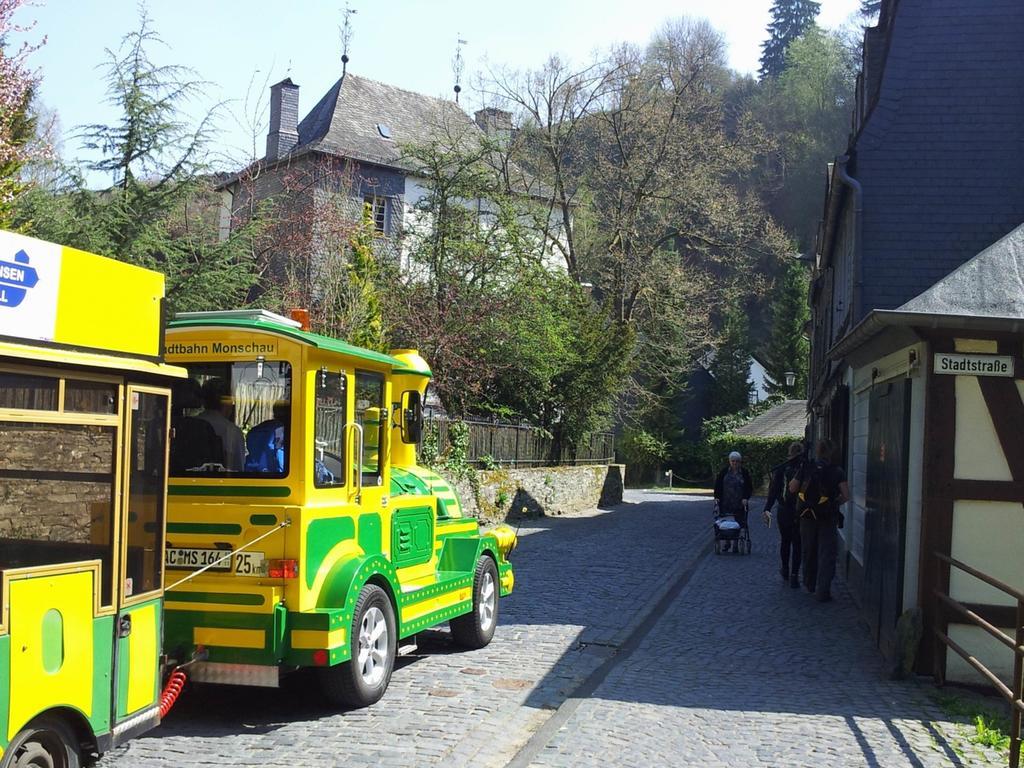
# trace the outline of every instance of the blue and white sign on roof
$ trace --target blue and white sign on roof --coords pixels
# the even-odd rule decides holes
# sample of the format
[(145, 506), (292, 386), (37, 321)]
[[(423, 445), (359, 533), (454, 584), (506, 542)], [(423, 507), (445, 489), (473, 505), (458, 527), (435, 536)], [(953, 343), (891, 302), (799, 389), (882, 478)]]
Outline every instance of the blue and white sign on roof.
[(0, 336), (16, 337), (35, 340), (53, 340), (55, 333), (62, 254), (61, 246), (10, 232), (0, 231)]
[(25, 250), (19, 250), (14, 256), (13, 262), (0, 261), (0, 306), (13, 307), (19, 306), (25, 297), (27, 292), (38, 284), (38, 274), (34, 268), (30, 266), (30, 260)]

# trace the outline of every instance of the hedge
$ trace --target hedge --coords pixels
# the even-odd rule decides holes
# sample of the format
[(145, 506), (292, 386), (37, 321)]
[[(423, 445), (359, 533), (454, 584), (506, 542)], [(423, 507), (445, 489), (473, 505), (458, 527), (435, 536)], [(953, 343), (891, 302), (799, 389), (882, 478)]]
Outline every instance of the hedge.
[(789, 445), (795, 440), (791, 437), (776, 437), (770, 438), (741, 435), (729, 432), (711, 437), (707, 440), (706, 445), (711, 468), (715, 475), (728, 463), (728, 454), (732, 451), (738, 451), (743, 457), (743, 466), (750, 472), (755, 489), (767, 487), (769, 479), (768, 475), (771, 468), (786, 461)]

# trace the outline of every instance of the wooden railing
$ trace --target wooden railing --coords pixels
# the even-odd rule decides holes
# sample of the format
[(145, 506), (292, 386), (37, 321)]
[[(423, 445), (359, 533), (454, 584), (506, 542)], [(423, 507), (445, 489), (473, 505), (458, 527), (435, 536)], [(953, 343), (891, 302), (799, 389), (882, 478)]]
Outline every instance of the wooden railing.
[[(1021, 693), (1024, 686), (1024, 592), (1002, 582), (997, 579), (940, 552), (934, 552), (935, 557), (948, 567), (938, 569), (940, 585), (934, 591), (935, 597), (955, 614), (965, 619), (964, 623), (979, 627), (1012, 651), (1014, 657), (1012, 685), (1008, 685), (980, 661), (948, 636), (948, 622), (941, 619), (941, 612), (934, 628), (937, 642), (953, 650), (993, 686), (1009, 703), (1011, 711), (1009, 768), (1020, 767), (1022, 716), (1024, 712), (1024, 698)], [(958, 569), (1004, 593), (1016, 600), (1015, 636), (1011, 637), (993, 624), (942, 590), (949, 567)], [(943, 683), (941, 647), (937, 646), (935, 656), (935, 671), (937, 683)]]

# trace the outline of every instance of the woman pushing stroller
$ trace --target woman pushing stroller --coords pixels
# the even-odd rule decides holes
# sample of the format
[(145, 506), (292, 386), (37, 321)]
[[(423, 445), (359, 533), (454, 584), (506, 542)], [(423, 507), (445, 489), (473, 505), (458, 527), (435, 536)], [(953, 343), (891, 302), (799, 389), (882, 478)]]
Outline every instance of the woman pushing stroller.
[[(714, 511), (716, 516), (732, 516), (741, 527), (748, 530), (747, 521), (749, 502), (753, 489), (751, 474), (742, 465), (742, 457), (739, 452), (734, 451), (729, 454), (729, 464), (721, 470), (716, 479), (714, 489)], [(731, 552), (732, 542), (726, 540), (724, 552)]]

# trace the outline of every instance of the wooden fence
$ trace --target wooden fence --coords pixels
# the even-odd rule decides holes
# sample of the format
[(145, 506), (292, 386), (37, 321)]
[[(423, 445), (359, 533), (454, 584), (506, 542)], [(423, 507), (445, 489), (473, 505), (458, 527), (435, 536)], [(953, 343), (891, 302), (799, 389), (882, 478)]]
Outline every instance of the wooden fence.
[[(485, 465), (490, 464), (513, 467), (558, 464), (609, 464), (615, 462), (614, 435), (610, 432), (598, 432), (585, 437), (574, 447), (563, 446), (557, 461), (552, 461), (552, 438), (536, 427), (472, 419), (463, 419), (469, 430), (469, 436), (467, 461)], [(444, 418), (429, 418), (424, 429), (436, 431), (438, 453), (444, 453), (450, 443), (449, 433), (452, 422)]]

